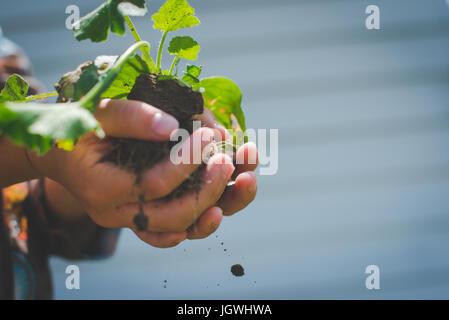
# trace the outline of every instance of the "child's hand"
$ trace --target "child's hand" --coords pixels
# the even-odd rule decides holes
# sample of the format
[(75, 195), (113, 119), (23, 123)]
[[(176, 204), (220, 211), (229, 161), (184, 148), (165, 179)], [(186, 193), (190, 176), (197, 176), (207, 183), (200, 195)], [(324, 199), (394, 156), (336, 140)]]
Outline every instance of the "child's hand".
[[(106, 151), (108, 147), (107, 141), (99, 139), (92, 133), (82, 138), (71, 152), (55, 149), (42, 157), (30, 154), (31, 163), (40, 173), (64, 186), (84, 210), (76, 212), (71, 208), (71, 215), (81, 214), (85, 210), (94, 222), (104, 227), (129, 227), (144, 241), (156, 247), (169, 247), (177, 244), (187, 238), (204, 238), (217, 229), (224, 213), (230, 214), (246, 206), (255, 195), (255, 177), (253, 173), (243, 173), (238, 176), (235, 186), (231, 187), (223, 194), (228, 180), (235, 170), (231, 160), (227, 155), (220, 154), (213, 156), (209, 161), (205, 170), (205, 179), (209, 182), (203, 184), (199, 194), (188, 194), (172, 201), (156, 200), (167, 195), (181, 183), (197, 168), (200, 164), (174, 164), (167, 158), (144, 173), (141, 184), (146, 196), (144, 210), (149, 219), (148, 231), (138, 232), (133, 222), (133, 218), (138, 212), (138, 196), (140, 192), (135, 184), (135, 175), (121, 169), (110, 163), (102, 163), (98, 161)], [(169, 115), (142, 102), (123, 100), (103, 100), (95, 114), (108, 136), (152, 140), (168, 140), (171, 132), (178, 127), (177, 121)], [(193, 133), (192, 137), (205, 137), (201, 149), (214, 139), (213, 129), (201, 128)], [(63, 209), (65, 205), (60, 203), (64, 197), (59, 200), (49, 194), (49, 202)], [(248, 145), (238, 152), (246, 152), (255, 145)], [(252, 170), (254, 166), (244, 167), (237, 170)]]
[[(226, 188), (216, 205), (221, 209), (224, 215), (231, 215), (243, 209), (253, 201), (256, 195), (257, 189), (257, 178), (254, 172), (258, 164), (258, 154), (256, 145), (251, 142), (245, 144), (238, 149), (236, 153), (236, 158), (244, 159), (243, 164), (237, 164), (232, 177), (235, 182), (232, 186)], [(198, 118), (209, 127), (219, 131), (224, 141), (227, 135), (227, 131), (222, 125), (218, 123), (213, 114), (209, 109), (205, 109), (203, 114)], [(207, 237), (209, 234), (199, 226), (196, 230), (193, 227), (189, 229), (188, 236), (189, 239), (197, 239)]]

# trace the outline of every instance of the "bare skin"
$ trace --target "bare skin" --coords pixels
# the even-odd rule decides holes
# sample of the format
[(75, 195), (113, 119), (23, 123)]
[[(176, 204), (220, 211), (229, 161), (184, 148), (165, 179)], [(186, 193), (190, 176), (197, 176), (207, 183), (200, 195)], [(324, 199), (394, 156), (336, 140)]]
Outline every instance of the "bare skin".
[[(54, 212), (64, 221), (77, 221), (88, 218), (100, 226), (111, 228), (130, 228), (145, 242), (153, 246), (162, 248), (174, 246), (187, 239), (200, 239), (208, 236), (217, 230), (224, 215), (231, 215), (247, 206), (254, 198), (257, 190), (256, 175), (252, 172), (258, 164), (243, 164), (234, 166), (229, 156), (222, 154), (215, 155), (207, 162), (204, 179), (208, 182), (203, 185), (199, 194), (189, 194), (169, 202), (158, 200), (178, 187), (200, 164), (174, 164), (168, 159), (162, 161), (144, 173), (140, 187), (135, 186), (135, 176), (109, 163), (102, 163), (98, 161), (107, 150), (108, 144), (91, 133), (82, 138), (71, 152), (54, 149), (41, 157), (13, 144), (5, 137), (0, 137), (0, 188), (19, 182), (44, 177), (47, 199)], [(112, 100), (106, 99), (101, 102), (95, 113), (107, 136), (132, 138), (155, 141), (168, 140), (171, 131), (177, 128), (177, 121), (169, 115), (143, 102), (124, 100)], [(191, 137), (207, 137), (202, 145), (204, 149), (218, 132), (222, 137), (225, 133), (218, 125), (210, 112), (206, 111), (201, 117), (208, 126), (195, 131)], [(145, 212), (150, 222), (147, 230), (142, 232), (137, 231), (133, 222), (133, 217), (138, 211), (138, 196), (143, 191), (145, 195)], [(255, 145), (249, 143), (241, 147), (237, 152), (244, 155), (247, 160), (249, 152), (257, 152)], [(225, 187), (231, 175), (237, 183), (230, 187)]]

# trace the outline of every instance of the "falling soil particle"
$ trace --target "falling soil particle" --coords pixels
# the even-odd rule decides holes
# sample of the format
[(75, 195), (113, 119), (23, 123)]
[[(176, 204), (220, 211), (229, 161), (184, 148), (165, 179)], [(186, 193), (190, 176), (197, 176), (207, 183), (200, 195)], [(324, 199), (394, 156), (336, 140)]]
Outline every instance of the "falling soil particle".
[(236, 264), (231, 267), (231, 272), (234, 276), (239, 277), (243, 276), (244, 274), (244, 269), (240, 264)]

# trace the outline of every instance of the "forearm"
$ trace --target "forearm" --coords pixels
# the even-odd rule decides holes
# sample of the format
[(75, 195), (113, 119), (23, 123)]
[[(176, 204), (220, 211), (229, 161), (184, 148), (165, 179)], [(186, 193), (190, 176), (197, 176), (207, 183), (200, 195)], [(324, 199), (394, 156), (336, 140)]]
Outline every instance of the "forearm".
[(45, 177), (40, 183), (33, 181), (32, 188), (42, 188), (42, 192), (43, 198), (40, 200), (45, 203), (47, 222), (50, 228), (59, 230), (65, 234), (66, 238), (74, 247), (78, 248), (82, 251), (91, 245), (95, 236), (98, 231), (98, 227), (89, 217), (79, 203), (68, 190), (58, 183)]
[(115, 242), (117, 237), (117, 232), (110, 233), (106, 230), (99, 227), (85, 214), (81, 216), (76, 213), (77, 203), (70, 198), (72, 196), (63, 187), (49, 179), (45, 178), (31, 181), (28, 194), (21, 207), (26, 215), (28, 223), (28, 229), (34, 236), (33, 241), (44, 241), (46, 250), (51, 254), (70, 259), (82, 259), (90, 257), (102, 257), (112, 254), (102, 246), (105, 237), (111, 237), (111, 241)]
[(42, 177), (41, 175), (31, 164), (28, 158), (26, 149), (11, 142), (6, 136), (2, 135), (0, 138), (0, 189), (17, 183)]
[(57, 215), (60, 220), (68, 222), (78, 221), (84, 219), (90, 220), (87, 215), (85, 211), (78, 202), (68, 190), (61, 185), (51, 179), (45, 178), (45, 182), (44, 184), (47, 203), (56, 216)]
[[(42, 177), (38, 170), (34, 168), (28, 157), (26, 149), (11, 142), (5, 135), (0, 137), (0, 189), (20, 182), (27, 181)], [(61, 219), (67, 221), (72, 221), (81, 219), (86, 217), (85, 213), (74, 197), (63, 187), (50, 179), (46, 179), (45, 187), (45, 191), (48, 203), (54, 213)]]

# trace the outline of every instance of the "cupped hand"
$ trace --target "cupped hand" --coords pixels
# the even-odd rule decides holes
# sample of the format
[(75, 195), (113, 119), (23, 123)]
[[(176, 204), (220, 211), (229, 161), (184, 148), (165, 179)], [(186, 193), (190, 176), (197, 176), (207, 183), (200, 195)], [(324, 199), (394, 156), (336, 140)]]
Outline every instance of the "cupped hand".
[[(174, 164), (170, 159), (166, 159), (144, 172), (140, 186), (135, 184), (136, 178), (133, 173), (123, 170), (113, 164), (99, 161), (108, 150), (110, 146), (107, 140), (100, 139), (91, 133), (81, 139), (70, 153), (56, 148), (42, 157), (30, 153), (29, 158), (37, 171), (65, 187), (94, 222), (101, 226), (114, 228), (123, 227), (131, 228), (142, 240), (155, 247), (171, 247), (186, 239), (204, 238), (214, 232), (220, 224), (223, 214), (228, 215), (242, 209), (254, 198), (256, 190), (256, 178), (252, 171), (256, 165), (238, 165), (235, 169), (230, 157), (224, 154), (215, 154), (206, 165), (203, 178), (204, 182), (199, 193), (187, 194), (179, 198), (168, 201), (159, 199), (170, 193), (198, 168), (200, 164)], [(157, 141), (168, 140), (172, 131), (178, 128), (178, 122), (171, 116), (154, 107), (139, 101), (106, 99), (101, 102), (95, 114), (107, 136)], [(192, 140), (201, 141), (201, 150), (207, 148), (217, 134), (218, 126), (213, 125), (196, 130), (185, 143), (193, 154)], [(138, 196), (142, 191), (145, 195), (144, 213), (149, 217), (148, 230), (142, 232), (137, 230), (132, 218), (138, 213)], [(254, 152), (255, 145), (247, 144), (237, 151), (245, 153)], [(225, 187), (233, 174), (237, 174), (233, 187)]]
[[(212, 222), (218, 227), (223, 215), (229, 216), (243, 209), (251, 203), (255, 198), (257, 191), (257, 179), (256, 175), (253, 171), (258, 167), (258, 153), (256, 145), (252, 141), (244, 144), (236, 151), (235, 158), (241, 160), (236, 165), (232, 178), (235, 183), (226, 187), (224, 192), (213, 208), (213, 212), (205, 212), (196, 223), (189, 228), (187, 236), (188, 239), (200, 239), (209, 236)], [(209, 109), (205, 109), (203, 114), (197, 117), (206, 126), (220, 132), (221, 138), (225, 140), (230, 138), (226, 130), (216, 119), (213, 114)]]

